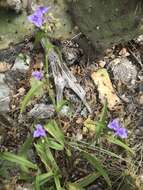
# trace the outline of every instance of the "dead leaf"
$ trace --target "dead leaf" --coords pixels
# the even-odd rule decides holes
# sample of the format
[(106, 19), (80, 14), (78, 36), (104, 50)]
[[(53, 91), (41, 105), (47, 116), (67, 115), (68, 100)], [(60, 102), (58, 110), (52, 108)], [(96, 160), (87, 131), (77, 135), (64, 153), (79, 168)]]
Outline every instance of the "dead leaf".
[(104, 104), (105, 100), (106, 98), (108, 103), (108, 107), (111, 111), (112, 110), (116, 109), (119, 104), (121, 104), (121, 102), (118, 96), (117, 96), (113, 87), (107, 71), (106, 69), (100, 69), (97, 71), (92, 73), (91, 77), (93, 80), (98, 89), (99, 95), (100, 101), (101, 99), (102, 104)]

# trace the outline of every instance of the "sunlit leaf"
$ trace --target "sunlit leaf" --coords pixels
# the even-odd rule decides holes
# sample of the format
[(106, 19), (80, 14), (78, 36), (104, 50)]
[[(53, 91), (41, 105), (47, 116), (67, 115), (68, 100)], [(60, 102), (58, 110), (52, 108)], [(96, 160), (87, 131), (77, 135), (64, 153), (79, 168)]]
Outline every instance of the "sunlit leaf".
[(58, 175), (55, 175), (54, 178), (55, 183), (56, 187), (57, 190), (63, 190), (61, 186), (60, 179)]
[(49, 147), (56, 150), (63, 150), (64, 147), (63, 144), (61, 144), (57, 142), (56, 142), (54, 138), (46, 138), (46, 142)]
[(51, 122), (47, 122), (49, 123), (45, 125), (45, 129), (51, 136), (55, 138), (55, 140), (59, 142), (60, 144), (64, 145), (64, 136), (63, 132), (62, 132), (57, 124), (54, 120), (49, 121)]
[(84, 177), (79, 179), (79, 180), (74, 183), (77, 184), (81, 187), (86, 187), (92, 183), (102, 175), (96, 172), (94, 172)]
[(72, 183), (68, 183), (68, 190), (85, 190), (78, 184)]

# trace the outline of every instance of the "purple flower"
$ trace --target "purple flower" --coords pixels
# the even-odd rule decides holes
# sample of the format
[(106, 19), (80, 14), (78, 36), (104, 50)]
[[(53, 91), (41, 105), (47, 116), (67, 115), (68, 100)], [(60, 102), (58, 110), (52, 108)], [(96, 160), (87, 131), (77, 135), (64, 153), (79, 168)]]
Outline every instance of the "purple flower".
[(116, 135), (120, 137), (121, 138), (127, 138), (127, 130), (125, 128), (121, 127), (122, 128), (118, 128), (115, 134)]
[(116, 131), (117, 130), (119, 130), (117, 129), (121, 127), (119, 120), (120, 119), (115, 119), (112, 121), (110, 121), (108, 125), (107, 126), (107, 127)]
[(40, 28), (41, 27), (43, 23), (43, 19), (41, 14), (35, 13), (33, 14), (29, 16), (28, 15), (28, 20), (36, 26)]
[(36, 80), (41, 80), (43, 76), (43, 73), (40, 71), (34, 71), (33, 70), (32, 75)]
[(34, 131), (33, 135), (34, 139), (36, 137), (45, 137), (46, 135), (46, 133), (42, 125), (41, 124), (37, 124), (36, 126), (36, 130)]
[(121, 138), (127, 138), (127, 130), (125, 128), (121, 127), (121, 125), (119, 121), (119, 119), (115, 119), (111, 121), (110, 121), (108, 125), (106, 126), (109, 128), (114, 130), (115, 131), (115, 135)]
[(42, 6), (38, 8), (33, 14), (28, 16), (28, 20), (36, 26), (40, 28), (44, 22), (43, 14), (44, 15), (47, 11), (48, 13), (49, 7), (44, 7)]
[(43, 14), (47, 13), (50, 7), (48, 7), (40, 6), (35, 12), (42, 15), (43, 17)]

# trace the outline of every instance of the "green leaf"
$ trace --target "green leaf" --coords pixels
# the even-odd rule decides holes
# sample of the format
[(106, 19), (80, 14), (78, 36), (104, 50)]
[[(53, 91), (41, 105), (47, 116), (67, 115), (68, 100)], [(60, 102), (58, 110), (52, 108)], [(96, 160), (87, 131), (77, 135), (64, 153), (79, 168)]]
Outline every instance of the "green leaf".
[(54, 47), (51, 42), (50, 42), (48, 38), (44, 38), (44, 36), (41, 40), (42, 45), (44, 48), (46, 54), (48, 54), (50, 49), (53, 49)]
[(77, 183), (80, 187), (84, 188), (82, 187), (86, 187), (92, 183), (102, 175), (96, 172), (94, 172), (82, 178), (75, 182), (76, 185)]
[(98, 171), (101, 176), (103, 176), (103, 177), (109, 186), (111, 186), (111, 182), (106, 171), (103, 167), (99, 160), (97, 159), (95, 155), (90, 154), (86, 152), (82, 152), (84, 157), (85, 158), (86, 158), (93, 167)]
[(53, 173), (51, 170), (50, 172), (39, 175), (36, 176), (35, 185), (35, 190), (40, 190), (40, 186), (41, 186), (50, 180), (51, 180), (52, 176), (53, 178)]
[(68, 190), (84, 190), (82, 187), (81, 188), (79, 184), (72, 183), (68, 183), (67, 186), (68, 186)]
[(33, 169), (37, 169), (37, 166), (31, 162), (24, 158), (20, 156), (12, 154), (12, 153), (5, 152), (0, 154), (0, 159), (7, 160), (8, 161), (16, 163), (14, 164), (19, 164), (20, 166), (25, 167), (28, 169), (29, 168)]
[(38, 30), (40, 31), (36, 32), (35, 37), (34, 46), (37, 46), (38, 44), (41, 40), (45, 34), (42, 30)]
[(55, 121), (56, 120), (52, 120), (47, 124), (45, 125), (45, 129), (51, 136), (55, 138), (55, 140), (59, 142), (60, 144), (64, 146), (64, 135), (62, 131), (60, 129)]
[(135, 154), (133, 150), (126, 144), (120, 140), (115, 138), (116, 137), (112, 137), (108, 136), (107, 140), (111, 143), (115, 144), (123, 148), (129, 152), (133, 154)]
[(57, 190), (62, 190), (62, 189), (59, 176), (57, 175), (55, 175), (54, 178), (55, 183), (56, 187)]
[[(42, 81), (38, 81), (39, 82), (43, 83), (43, 84), (42, 88), (38, 88), (40, 89), (33, 95), (37, 98), (43, 97), (41, 96), (43, 95), (45, 91), (44, 90), (44, 84), (46, 86), (44, 82), (45, 82), (43, 79)], [(31, 88), (32, 88), (37, 85), (37, 80), (37, 78), (36, 80), (33, 76), (31, 79), (30, 77), (30, 84)]]
[(56, 142), (54, 138), (46, 138), (46, 142), (49, 147), (53, 149), (61, 151), (59, 150), (63, 150), (64, 147), (63, 144), (60, 144)]
[(46, 143), (47, 142), (42, 142), (40, 139), (36, 145), (35, 143), (35, 147), (38, 154), (41, 160), (44, 164), (46, 169), (48, 170), (46, 171), (52, 170), (54, 174), (58, 172), (59, 172), (59, 167), (58, 167), (54, 158), (49, 148)]
[[(20, 149), (18, 155), (26, 159), (27, 159), (28, 153), (27, 155), (28, 151), (32, 145), (33, 138), (31, 137), (27, 137), (26, 141), (24, 143)], [(21, 170), (25, 172), (28, 172), (26, 167), (24, 166), (20, 166)]]
[(96, 124), (96, 138), (99, 138), (103, 130), (106, 126), (106, 122), (107, 112), (107, 100), (105, 100), (105, 103), (101, 114), (100, 119)]
[(24, 111), (31, 98), (33, 98), (38, 91), (43, 87), (43, 82), (41, 81), (36, 81), (38, 82), (34, 84), (36, 85), (33, 85), (24, 98), (24, 100), (22, 102), (21, 109), (21, 113)]
[(32, 145), (33, 139), (33, 138), (29, 136), (29, 138), (28, 136), (26, 140), (20, 149), (18, 155), (23, 157), (26, 158), (27, 158), (27, 155), (28, 151)]
[(126, 161), (124, 158), (116, 154), (115, 153), (105, 149), (101, 148), (100, 148), (102, 153), (106, 154), (110, 156), (121, 160)]

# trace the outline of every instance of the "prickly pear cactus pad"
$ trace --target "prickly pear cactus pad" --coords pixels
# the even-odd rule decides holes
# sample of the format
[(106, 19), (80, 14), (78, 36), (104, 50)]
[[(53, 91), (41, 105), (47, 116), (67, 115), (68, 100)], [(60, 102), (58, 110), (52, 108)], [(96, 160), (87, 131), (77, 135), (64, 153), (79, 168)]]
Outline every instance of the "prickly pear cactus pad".
[(25, 12), (24, 12), (20, 14), (15, 13), (15, 12), (10, 10), (6, 11), (7, 10), (3, 9), (1, 10), (0, 11), (0, 50), (8, 47), (10, 43), (17, 43), (23, 40), (25, 35), (26, 36), (31, 35), (31, 31), (33, 27), (32, 24), (31, 24), (27, 21), (26, 16), (27, 16)]
[[(29, 22), (28, 23), (27, 14), (27, 5), (23, 5), (23, 8), (20, 13), (17, 13), (14, 9), (12, 10), (7, 7), (5, 7), (0, 4), (0, 50), (8, 48), (10, 43), (16, 44), (17, 43), (22, 42), (26, 35), (27, 36), (32, 35), (34, 29), (33, 25)], [(54, 29), (56, 30), (48, 35), (52, 37), (52, 38), (61, 39), (66, 39), (71, 37), (72, 33), (72, 24), (69, 15), (67, 15), (66, 10), (67, 10), (67, 6), (64, 2), (64, 0), (56, 0), (58, 1), (50, 0), (39, 0), (41, 1), (35, 0), (27, 0), (27, 1), (32, 3), (31, 6), (31, 13), (33, 8), (39, 5), (40, 6), (44, 6), (42, 5), (49, 7), (50, 5), (50, 14), (56, 21), (56, 25), (58, 26)]]
[(104, 48), (108, 46), (112, 43), (117, 43), (119, 42), (128, 40), (143, 32), (143, 26), (142, 22), (143, 16), (143, 4), (142, 0), (119, 0), (121, 1), (115, 0), (65, 0), (68, 2), (69, 6), (69, 10), (74, 18), (73, 18), (76, 25), (78, 25), (80, 29), (92, 42), (94, 46), (100, 48), (98, 47)]

